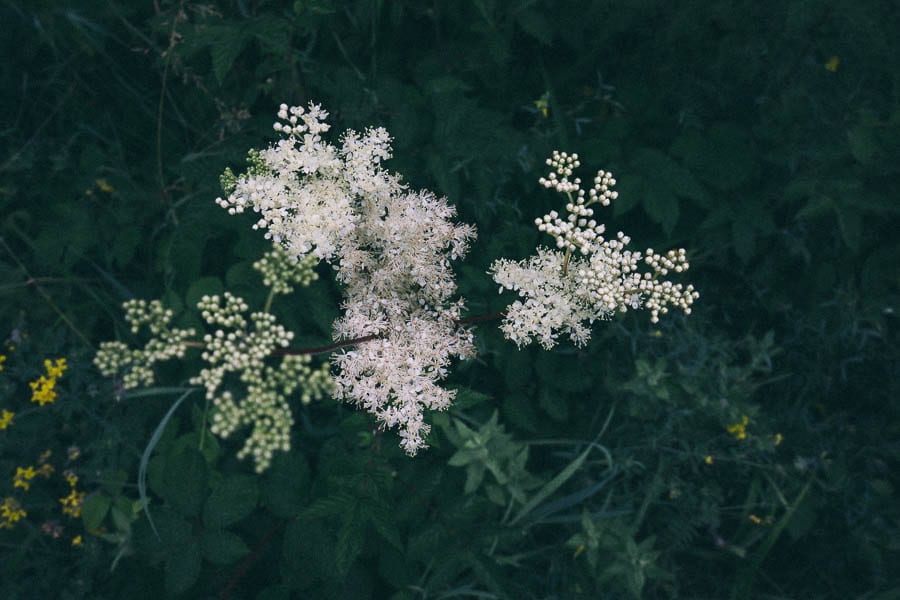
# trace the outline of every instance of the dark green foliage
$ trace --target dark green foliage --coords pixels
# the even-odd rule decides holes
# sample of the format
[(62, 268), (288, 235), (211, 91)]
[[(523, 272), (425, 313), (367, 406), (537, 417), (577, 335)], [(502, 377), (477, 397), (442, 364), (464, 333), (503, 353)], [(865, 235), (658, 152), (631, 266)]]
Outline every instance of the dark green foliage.
[[(518, 0), (439, 2), (356, 0), (6, 1), (0, 8), (0, 343), (0, 407), (17, 414), (0, 436), (0, 499), (16, 497), (29, 513), (14, 529), (0, 529), (2, 598), (564, 598), (893, 598), (900, 592), (900, 502), (900, 321), (900, 14), (892, 1), (559, 2)], [(472, 315), (504, 308), (485, 270), (496, 257), (524, 258), (541, 239), (530, 223), (559, 202), (535, 183), (552, 148), (580, 153), (583, 164), (615, 172), (620, 199), (600, 215), (612, 232), (623, 229), (639, 247), (685, 246), (693, 264), (688, 278), (703, 294), (689, 318), (670, 316), (654, 328), (640, 314), (599, 324), (588, 348), (516, 349), (489, 322), (477, 325), (479, 358), (456, 367), (449, 384), (460, 391), (452, 412), (432, 416), (431, 448), (411, 460), (363, 414), (330, 401), (295, 408), (294, 446), (260, 476), (234, 457), (238, 443), (211, 437), (202, 393), (187, 397), (148, 456), (149, 509), (158, 537), (137, 499), (141, 454), (175, 397), (158, 393), (125, 395), (90, 364), (100, 340), (134, 341), (118, 307), (125, 298), (163, 298), (181, 327), (198, 324), (192, 308), (200, 296), (229, 290), (261, 306), (266, 296), (251, 265), (268, 247), (248, 216), (231, 218), (212, 202), (240, 173), (260, 165), (248, 148), (266, 147), (278, 104), (313, 101), (331, 112), (335, 131), (383, 124), (394, 137), (394, 168), (413, 185), (447, 195), (480, 236), (458, 279)], [(320, 280), (273, 305), (299, 346), (329, 343), (340, 291), (322, 267)], [(66, 356), (69, 364), (55, 403), (40, 409), (28, 400), (44, 359)], [(12, 486), (16, 468), (35, 464), (46, 449), (57, 472), (26, 491)], [(160, 369), (161, 386), (182, 386), (196, 369), (196, 353)], [(60, 515), (69, 468), (87, 496), (79, 518)], [(51, 520), (65, 527), (58, 540), (41, 530)]]

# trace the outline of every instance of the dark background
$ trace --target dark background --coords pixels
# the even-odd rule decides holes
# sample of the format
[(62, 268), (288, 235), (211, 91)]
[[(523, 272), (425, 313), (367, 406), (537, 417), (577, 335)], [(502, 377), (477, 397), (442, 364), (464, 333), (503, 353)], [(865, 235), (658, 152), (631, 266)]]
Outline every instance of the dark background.
[[(6, 598), (228, 597), (235, 598), (896, 598), (900, 519), (897, 498), (900, 422), (898, 323), (900, 271), (900, 10), (889, 0), (620, 2), (466, 1), (0, 1), (0, 334), (14, 347), (0, 376), (0, 406), (18, 408), (14, 426), (0, 432), (0, 495), (19, 497), (29, 520), (0, 533), (2, 595)], [(401, 454), (393, 432), (375, 432), (368, 417), (329, 401), (300, 408), (294, 449), (261, 479), (234, 458), (234, 440), (195, 465), (183, 447), (198, 435), (199, 394), (170, 426), (158, 450), (151, 505), (167, 530), (158, 542), (133, 504), (139, 458), (173, 397), (122, 398), (90, 363), (99, 341), (131, 338), (118, 305), (129, 297), (162, 298), (186, 325), (198, 322), (189, 309), (203, 293), (227, 288), (258, 304), (266, 297), (249, 266), (267, 247), (247, 218), (230, 217), (213, 203), (224, 167), (242, 170), (247, 149), (269, 144), (278, 103), (305, 104), (312, 99), (332, 113), (333, 132), (381, 125), (395, 137), (391, 164), (409, 183), (447, 196), (479, 231), (478, 243), (457, 273), (472, 315), (504, 307), (486, 270), (496, 257), (523, 258), (541, 241), (531, 221), (561, 203), (536, 183), (553, 148), (580, 153), (586, 179), (599, 167), (616, 173), (620, 199), (602, 214), (610, 231), (625, 230), (638, 248), (686, 247), (693, 266), (685, 278), (702, 293), (692, 316), (671, 315), (655, 327), (643, 313), (598, 324), (588, 348), (516, 349), (490, 323), (478, 326), (479, 358), (457, 367), (448, 384), (461, 390), (452, 413), (433, 417), (432, 449), (411, 460)], [(98, 498), (60, 542), (41, 534), (41, 522), (59, 512), (51, 489), (46, 498), (11, 487), (14, 470), (50, 447), (61, 457), (73, 443), (83, 451), (76, 467), (88, 496)], [(325, 266), (319, 282), (276, 305), (276, 314), (309, 346), (328, 342), (340, 295)], [(49, 356), (68, 357), (64, 396), (46, 411), (27, 412), (28, 382)], [(221, 481), (254, 491), (223, 533), (200, 516), (217, 493), (236, 507)], [(176, 386), (197, 369), (191, 360), (168, 367), (164, 379)], [(745, 439), (727, 430), (748, 416)], [(73, 549), (67, 541), (83, 529), (85, 544)], [(539, 489), (552, 492), (529, 507)]]

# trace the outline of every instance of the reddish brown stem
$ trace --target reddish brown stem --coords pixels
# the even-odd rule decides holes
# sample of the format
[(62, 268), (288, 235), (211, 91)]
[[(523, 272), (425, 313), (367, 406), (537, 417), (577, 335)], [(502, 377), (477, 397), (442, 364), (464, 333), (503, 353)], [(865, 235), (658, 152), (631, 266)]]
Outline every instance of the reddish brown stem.
[[(307, 348), (292, 348), (276, 349), (271, 352), (272, 356), (297, 355), (311, 355), (327, 353), (346, 347), (358, 345), (382, 337), (376, 333), (361, 337), (337, 342), (326, 345)], [(504, 316), (505, 312), (496, 312), (487, 314), (471, 316), (456, 320), (456, 324), (459, 326), (471, 325), (483, 322), (497, 320)], [(196, 341), (188, 341), (184, 344), (189, 347), (204, 348), (204, 343)]]

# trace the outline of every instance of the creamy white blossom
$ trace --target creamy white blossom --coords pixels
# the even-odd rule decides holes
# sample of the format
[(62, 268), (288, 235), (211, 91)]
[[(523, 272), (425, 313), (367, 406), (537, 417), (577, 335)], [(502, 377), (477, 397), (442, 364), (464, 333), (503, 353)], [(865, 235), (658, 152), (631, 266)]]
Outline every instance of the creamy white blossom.
[[(580, 165), (577, 155), (556, 152), (546, 161), (552, 171), (538, 182), (567, 196), (565, 219), (554, 210), (535, 221), (536, 227), (554, 238), (556, 249), (538, 248), (538, 254), (520, 262), (501, 259), (492, 264), (491, 273), (501, 288), (516, 291), (521, 298), (508, 307), (501, 327), (507, 338), (522, 346), (536, 339), (546, 348), (554, 347), (560, 334), (567, 334), (576, 345), (582, 346), (590, 339), (590, 326), (595, 320), (609, 318), (612, 314), (642, 307), (649, 309), (654, 323), (673, 306), (689, 314), (693, 303), (699, 296), (692, 286), (660, 279), (671, 272), (682, 273), (690, 267), (684, 249), (672, 250), (662, 255), (648, 249), (644, 252), (628, 250), (631, 239), (621, 231), (609, 239), (604, 238), (605, 226), (594, 219), (594, 205), (607, 206), (618, 196), (612, 189), (616, 182), (611, 173), (599, 170), (593, 181), (593, 187), (586, 193), (579, 178), (569, 179)], [(641, 266), (650, 266), (650, 271), (642, 271)]]
[(229, 181), (234, 187), (227, 199), (216, 201), (234, 215), (249, 208), (260, 214), (256, 225), (298, 260), (310, 254), (332, 263), (344, 288), (343, 316), (334, 324), (334, 339), (349, 341), (368, 336), (377, 338), (334, 355), (336, 397), (353, 403), (373, 414), (384, 427), (400, 429), (401, 445), (409, 455), (424, 447), (429, 427), (424, 421), (424, 409), (445, 410), (453, 400), (453, 392), (439, 386), (452, 359), (470, 357), (474, 351), (471, 333), (458, 325), (463, 304), (456, 296), (456, 285), (450, 262), (463, 256), (475, 234), (473, 227), (454, 222), (455, 211), (446, 200), (426, 191), (411, 191), (381, 165), (391, 157), (390, 137), (382, 127), (344, 133), (339, 148), (323, 140), (320, 134), (328, 130), (325, 111), (312, 103), (308, 108), (281, 106), (274, 129), (285, 136), (268, 149), (251, 156), (251, 168), (247, 175)]

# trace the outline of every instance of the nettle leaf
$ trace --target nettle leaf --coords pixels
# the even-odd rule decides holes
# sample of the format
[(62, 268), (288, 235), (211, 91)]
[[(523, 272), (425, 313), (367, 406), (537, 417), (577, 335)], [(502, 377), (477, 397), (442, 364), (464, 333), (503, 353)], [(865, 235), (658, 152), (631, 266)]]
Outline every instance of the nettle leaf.
[(718, 123), (705, 132), (694, 130), (686, 131), (673, 142), (670, 152), (677, 156), (705, 182), (723, 191), (731, 191), (747, 183), (758, 169), (757, 153), (750, 143), (750, 136), (744, 128), (728, 123)]
[(855, 253), (859, 252), (862, 236), (862, 231), (863, 227), (862, 220), (862, 215), (850, 208), (842, 207), (836, 207), (837, 219), (841, 235), (845, 243), (850, 250)]
[(206, 502), (203, 513), (204, 524), (210, 529), (221, 529), (241, 520), (253, 512), (257, 505), (259, 497), (259, 491), (256, 478), (248, 475), (233, 475), (225, 478), (213, 488)]
[(207, 489), (208, 468), (204, 455), (191, 447), (174, 454), (166, 461), (163, 476), (162, 495), (177, 511), (186, 516), (193, 516), (199, 514)]
[(241, 27), (222, 26), (211, 28), (209, 35), (215, 40), (209, 45), (214, 76), (219, 84), (223, 83), (225, 77), (243, 48), (247, 40)]
[(339, 574), (346, 574), (361, 551), (365, 540), (365, 530), (366, 524), (361, 515), (358, 507), (355, 502), (353, 508), (347, 513), (339, 530), (335, 550), (336, 567)]
[(217, 277), (208, 276), (200, 278), (193, 282), (188, 289), (185, 295), (185, 300), (187, 305), (192, 307), (196, 305), (204, 295), (209, 295), (222, 294), (225, 288), (221, 280)]
[(847, 138), (851, 154), (860, 164), (867, 165), (871, 163), (873, 159), (879, 152), (879, 148), (876, 136), (872, 127), (862, 125), (858, 125), (847, 131)]
[(94, 494), (85, 501), (82, 507), (82, 518), (85, 529), (89, 531), (98, 529), (109, 511), (112, 500), (106, 493), (100, 492)]
[(133, 527), (132, 543), (137, 553), (151, 556), (151, 562), (162, 560), (173, 548), (182, 546), (189, 543), (192, 538), (192, 526), (188, 521), (176, 514), (170, 509), (163, 507), (154, 511), (154, 521), (158, 535), (154, 531), (147, 518), (140, 518)]
[(201, 566), (201, 552), (199, 546), (195, 541), (172, 548), (165, 565), (165, 584), (167, 592), (172, 595), (180, 594), (191, 588), (199, 577)]
[(525, 33), (539, 41), (541, 44), (548, 45), (552, 42), (553, 33), (552, 26), (553, 21), (548, 19), (536, 11), (527, 8), (516, 12), (515, 19), (517, 23)]
[(277, 585), (275, 586), (270, 586), (264, 589), (256, 596), (255, 600), (290, 600), (291, 597), (289, 588), (283, 585)]
[(228, 531), (206, 531), (202, 534), (200, 543), (203, 557), (208, 561), (215, 564), (229, 564), (233, 563), (250, 552), (250, 548), (238, 534)]
[(263, 506), (273, 514), (281, 518), (292, 518), (298, 515), (305, 503), (310, 483), (309, 467), (303, 455), (295, 451), (288, 453), (279, 453), (275, 458), (272, 465), (265, 475), (261, 483), (261, 495), (260, 500)]
[(547, 388), (543, 388), (539, 395), (539, 403), (542, 409), (554, 420), (559, 422), (563, 422), (567, 420), (569, 415), (568, 404), (564, 396)]

